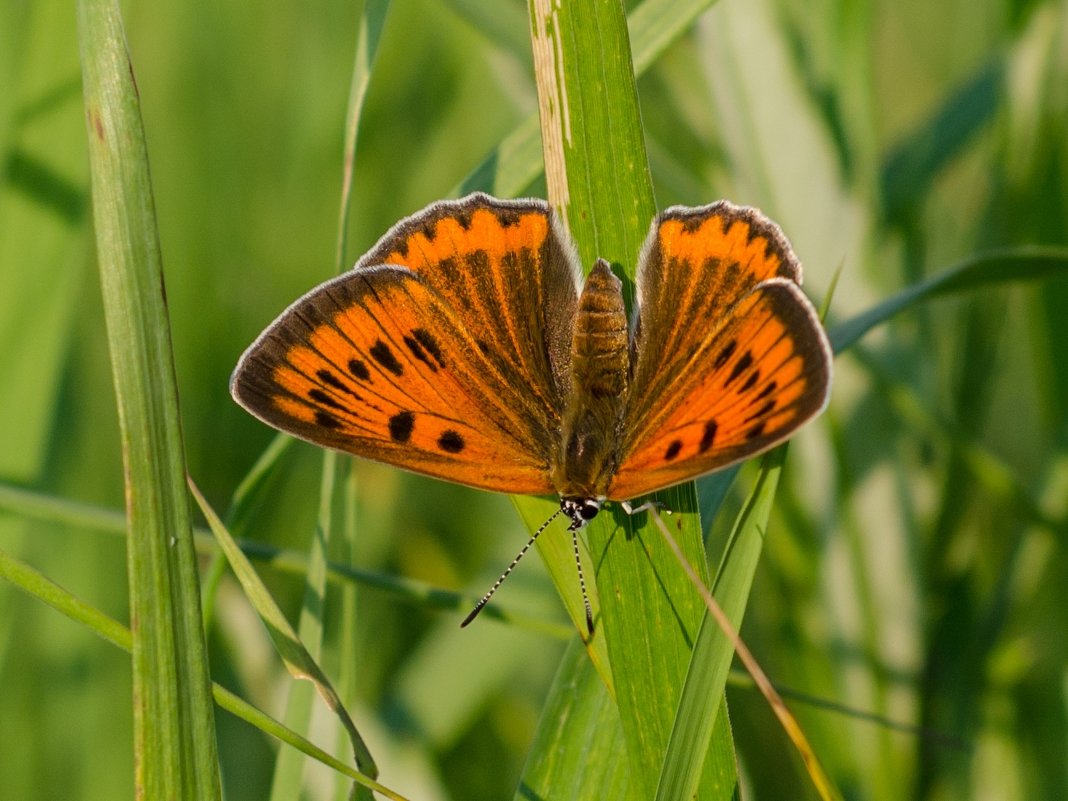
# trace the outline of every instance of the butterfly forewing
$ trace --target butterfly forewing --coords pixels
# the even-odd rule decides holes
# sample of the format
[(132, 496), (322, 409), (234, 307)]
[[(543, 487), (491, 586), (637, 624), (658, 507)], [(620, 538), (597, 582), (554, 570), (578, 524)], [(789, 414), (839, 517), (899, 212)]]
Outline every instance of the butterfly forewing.
[(721, 203), (701, 209), (671, 209), (656, 222), (639, 269), (639, 326), (634, 347), (634, 379), (624, 421), (619, 463), (607, 494), (614, 499), (630, 498), (690, 479), (761, 452), (783, 440), (825, 406), (830, 380), (830, 349), (812, 306), (799, 289), (800, 267), (778, 228), (754, 211)]
[(551, 419), (520, 398), (525, 389), (496, 368), (450, 306), (416, 274), (406, 269), (386, 266), (356, 269), (318, 288), (288, 309), (246, 352), (232, 377), (232, 394), (246, 408), (271, 425), (312, 442), (418, 472), (490, 490), (537, 494), (552, 492), (548, 477), (554, 439)]

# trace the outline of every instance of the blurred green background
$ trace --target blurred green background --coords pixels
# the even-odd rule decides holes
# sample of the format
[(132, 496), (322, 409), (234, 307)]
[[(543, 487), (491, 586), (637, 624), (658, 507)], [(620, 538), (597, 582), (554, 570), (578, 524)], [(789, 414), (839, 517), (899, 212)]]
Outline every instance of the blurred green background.
[[(743, 633), (773, 679), (794, 691), (912, 727), (790, 701), (847, 799), (1068, 799), (1068, 457), (1068, 280), (985, 291), (912, 310), (839, 360), (831, 409), (795, 441)], [(830, 317), (842, 321), (898, 290), (982, 251), (1032, 243), (1068, 245), (1068, 9), (1064, 2), (722, 1), (668, 47), (638, 83), (659, 205), (699, 204), (721, 197), (759, 206), (782, 225), (806, 267), (806, 289), (819, 301), (841, 268)], [(240, 352), (283, 307), (334, 271), (344, 121), (359, 7), (354, 3), (126, 3), (126, 24), (151, 157), (190, 472), (220, 510), (274, 434), (231, 402), (226, 381)], [(120, 510), (123, 502), (122, 466), (92, 237), (74, 11), (66, 4), (1, 0), (0, 28), (0, 484)], [(505, 798), (513, 794), (564, 641), (486, 620), (461, 633), (458, 612), (434, 612), (375, 589), (361, 589), (357, 628), (359, 699), (353, 710), (389, 785), (417, 800)], [(350, 232), (350, 263), (397, 219), (449, 194), (536, 105), (523, 2), (395, 0), (390, 7), (361, 125)], [(30, 598), (0, 584), (0, 793), (6, 799), (131, 797), (132, 776), (129, 657)], [(481, 594), (522, 543), (525, 533), (507, 500), (360, 462), (356, 467), (360, 568)], [(83, 525), (42, 522), (0, 494), (0, 546), (121, 621), (127, 617), (123, 539)], [(279, 715), (290, 681), (235, 583), (224, 577), (217, 590), (209, 637), (215, 680)], [(741, 678), (728, 694), (746, 797), (773, 799), (811, 796), (800, 763), (762, 699)], [(242, 537), (305, 550), (315, 523), (321, 455), (302, 443), (290, 448)], [(275, 746), (254, 729), (218, 713), (225, 795), (234, 801), (263, 798), (269, 790)], [(501, 591), (500, 603), (552, 620), (565, 618), (538, 560), (530, 558)], [(299, 577), (263, 568), (264, 578), (294, 620), (303, 592)], [(709, 536), (713, 553), (749, 483), (745, 470)], [(308, 798), (329, 797), (328, 773), (310, 768)]]

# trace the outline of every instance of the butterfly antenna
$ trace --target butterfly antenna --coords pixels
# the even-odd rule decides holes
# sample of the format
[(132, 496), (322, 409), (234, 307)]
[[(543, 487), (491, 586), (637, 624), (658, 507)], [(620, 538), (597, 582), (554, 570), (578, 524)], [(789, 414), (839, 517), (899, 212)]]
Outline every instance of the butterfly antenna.
[[(475, 606), (465, 619), (460, 624), (461, 628), (466, 626), (472, 622), (487, 604), (491, 598), (535, 542), (537, 538), (548, 526), (554, 519), (562, 513), (563, 509), (558, 509), (536, 530), (502, 574)], [(589, 617), (589, 608), (587, 602), (587, 613)]]
[(588, 633), (592, 636), (594, 632), (593, 615), (590, 601), (588, 595), (581, 561), (578, 541), (577, 528), (573, 527), (571, 529), (573, 549), (581, 592), (584, 604)]

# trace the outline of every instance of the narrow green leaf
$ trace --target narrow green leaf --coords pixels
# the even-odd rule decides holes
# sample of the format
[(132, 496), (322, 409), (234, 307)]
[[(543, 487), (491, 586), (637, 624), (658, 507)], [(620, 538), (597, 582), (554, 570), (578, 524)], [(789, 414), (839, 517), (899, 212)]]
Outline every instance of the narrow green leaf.
[(541, 125), (549, 200), (562, 216), (576, 242), (583, 265), (588, 270), (598, 257), (622, 266), (632, 279), (637, 256), (656, 210), (638, 104), (626, 24), (621, 5), (613, 2), (581, 3), (555, 10), (548, 2), (532, 2), (532, 38), (538, 82)]
[(309, 680), (328, 706), (342, 723), (349, 735), (358, 769), (365, 775), (377, 778), (377, 768), (363, 739), (329, 680), (316, 661), (312, 658), (279, 608), (247, 558), (238, 547), (221, 521), (191, 481), (190, 488), (218, 543), (225, 554), (248, 599), (259, 615), (287, 669), (296, 678)]
[[(95, 608), (77, 598), (39, 572), (19, 561), (0, 548), (0, 577), (74, 621), (82, 624), (105, 640), (128, 652), (132, 652), (133, 638), (130, 630)], [(212, 694), (219, 707), (295, 748), (364, 786), (396, 801), (406, 801), (401, 795), (367, 777), (334, 758), (303, 737), (219, 685), (212, 684)]]
[[(562, 525), (551, 525), (539, 537), (537, 545), (538, 551), (574, 625), (581, 634), (586, 634), (585, 610), (584, 601), (580, 589), (571, 536)], [(512, 500), (529, 531), (535, 531), (559, 508), (558, 503), (539, 499), (513, 496)], [(614, 687), (605, 637), (595, 637), (586, 643), (589, 657), (609, 692), (614, 695)], [(595, 621), (599, 618), (600, 604), (596, 583), (587, 579), (588, 596)], [(578, 542), (585, 575), (592, 574), (593, 561), (585, 544), (580, 537)], [(483, 614), (493, 609), (492, 605), (483, 610)]]
[(201, 619), (197, 571), (188, 498), (184, 484), (185, 469), (177, 393), (148, 160), (133, 70), (129, 61), (118, 3), (108, 0), (84, 0), (77, 5), (97, 249), (115, 388), (118, 403), (126, 484), (131, 619), (133, 623), (133, 693), (135, 781), (139, 797), (214, 799), (221, 795), (209, 675)]
[[(113, 535), (126, 536), (125, 517), (117, 510), (49, 496), (0, 483), (0, 509), (29, 518), (97, 530)], [(383, 573), (359, 569), (347, 564), (330, 561), (327, 565), (329, 579), (336, 583), (353, 583), (387, 592), (401, 601), (428, 608), (461, 612), (468, 612), (478, 597), (440, 588), (423, 581), (401, 578), (392, 573)], [(242, 552), (251, 559), (265, 563), (273, 570), (293, 575), (304, 575), (308, 570), (307, 551), (281, 548), (250, 540), (238, 540)], [(482, 611), (482, 617), (493, 618), (527, 630), (557, 639), (566, 639), (575, 633), (572, 626), (514, 611), (506, 603), (496, 602)], [(193, 534), (198, 553), (208, 555), (217, 553), (218, 549), (210, 532), (198, 528)]]
[[(303, 598), (296, 637), (307, 653), (308, 658), (317, 665), (321, 660), (325, 625), (323, 618), (327, 580), (327, 547), (340, 511), (335, 502), (341, 493), (335, 494), (335, 481), (338, 471), (338, 453), (328, 450), (324, 455), (320, 499), (319, 523), (316, 527), (309, 550)], [(304, 753), (293, 749), (282, 749), (277, 756), (271, 787), (271, 801), (283, 801), (300, 796), (305, 760)], [(310, 729), (315, 687), (312, 683), (295, 682), (290, 685), (284, 718), (285, 726), (306, 734)], [(343, 708), (343, 703), (339, 695), (336, 704)]]
[[(531, 5), (531, 26), (549, 199), (567, 222), (587, 270), (598, 256), (609, 260), (632, 282), (639, 251), (655, 211), (623, 8), (612, 0), (561, 6), (535, 0)], [(617, 508), (604, 511), (587, 529), (600, 603), (596, 637), (605, 639), (633, 785), (637, 797), (653, 797), (692, 648), (704, 613), (701, 600), (648, 516), (631, 518)], [(704, 575), (705, 563), (693, 484), (664, 493), (661, 500), (678, 513), (672, 520), (689, 561)], [(702, 749), (697, 764), (705, 762)]]
[(574, 639), (564, 655), (544, 706), (542, 716), (514, 801), (567, 799), (571, 801), (599, 801), (610, 798), (614, 801), (639, 801), (644, 797), (636, 793), (616, 705), (592, 662), (585, 656), (579, 640)]
[(356, 148), (359, 129), (359, 122), (370, 81), (372, 67), (376, 58), (381, 35), (389, 5), (389, 0), (364, 0), (358, 22), (355, 57), (350, 87), (346, 119), (341, 199), (339, 217), (336, 267), (339, 272), (348, 268), (346, 247)]
[(928, 120), (894, 148), (885, 160), (880, 178), (884, 212), (890, 221), (899, 220), (906, 210), (927, 196), (931, 185), (942, 169), (958, 157), (978, 133), (994, 116), (1001, 106), (1005, 69), (1003, 58), (998, 56), (978, 69), (957, 91), (949, 94), (943, 103)]
[(1059, 247), (1028, 246), (975, 255), (921, 282), (909, 286), (865, 312), (833, 327), (828, 331), (834, 353), (840, 353), (851, 347), (870, 330), (899, 313), (932, 298), (999, 284), (1048, 279), (1068, 275), (1068, 249)]
[[(339, 460), (338, 454), (329, 452), (324, 455), (319, 520), (314, 545), (309, 557), (309, 570), (301, 616), (301, 635), (303, 642), (316, 642), (315, 657), (320, 657), (324, 629), (321, 618), (324, 609), (328, 575), (327, 557), (333, 541), (343, 540), (346, 553), (355, 551), (355, 527), (347, 524), (356, 500), (342, 490), (351, 485), (346, 481), (352, 469), (349, 460)], [(346, 249), (357, 145), (361, 117), (390, 0), (363, 0), (358, 20), (355, 55), (346, 118), (344, 156), (335, 266), (339, 273), (348, 268)], [(344, 647), (352, 642), (356, 609), (354, 588), (347, 584), (343, 590), (342, 611), (350, 625), (342, 635), (342, 655), (356, 654), (354, 649)], [(343, 688), (353, 686), (355, 681), (354, 658), (342, 658)], [(356, 798), (372, 798), (365, 788), (358, 786), (352, 796)], [(339, 733), (339, 743), (343, 741), (347, 728), (342, 721)], [(339, 797), (346, 797), (345, 789), (340, 782), (337, 789)], [(310, 723), (310, 715), (303, 720), (306, 727)]]
[[(462, 195), (478, 189), (502, 197), (514, 197), (525, 193), (543, 170), (542, 149), (538, 114), (531, 114), (518, 125), (455, 190), (453, 194)], [(712, 5), (716, 0), (647, 0), (633, 11), (628, 20), (632, 46), (635, 73), (640, 76), (669, 45), (694, 23), (698, 16)]]
[[(656, 798), (660, 801), (693, 797), (701, 776), (701, 760), (725, 711), (724, 694), (728, 674), (734, 653), (733, 645), (710, 616), (705, 615), (694, 648), (660, 777)], [(757, 481), (732, 530), (712, 588), (714, 597), (737, 631), (740, 627), (760, 556), (786, 449), (781, 446), (764, 457)], [(733, 791), (733, 770), (723, 776), (726, 790)]]

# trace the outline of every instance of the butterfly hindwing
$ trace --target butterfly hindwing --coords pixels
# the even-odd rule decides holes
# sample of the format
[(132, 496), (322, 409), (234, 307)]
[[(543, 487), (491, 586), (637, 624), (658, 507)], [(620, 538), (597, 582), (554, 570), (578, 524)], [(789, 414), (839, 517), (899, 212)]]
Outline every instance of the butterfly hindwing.
[(609, 498), (628, 499), (687, 480), (759, 453), (782, 441), (823, 408), (829, 391), (831, 355), (828, 343), (812, 306), (800, 290), (800, 266), (778, 228), (759, 213), (723, 202), (697, 209), (669, 209), (655, 221), (638, 270), (639, 306), (633, 353), (633, 381), (625, 415), (618, 465), (609, 488)]
[(487, 356), (524, 396), (519, 400), (540, 411), (550, 420), (557, 420), (570, 387), (569, 362), (572, 329), (582, 273), (571, 241), (544, 200), (500, 200), (478, 192), (459, 200), (438, 202), (393, 227), (357, 264), (357, 268), (379, 264), (403, 265), (419, 275), (462, 319), (465, 327)]

